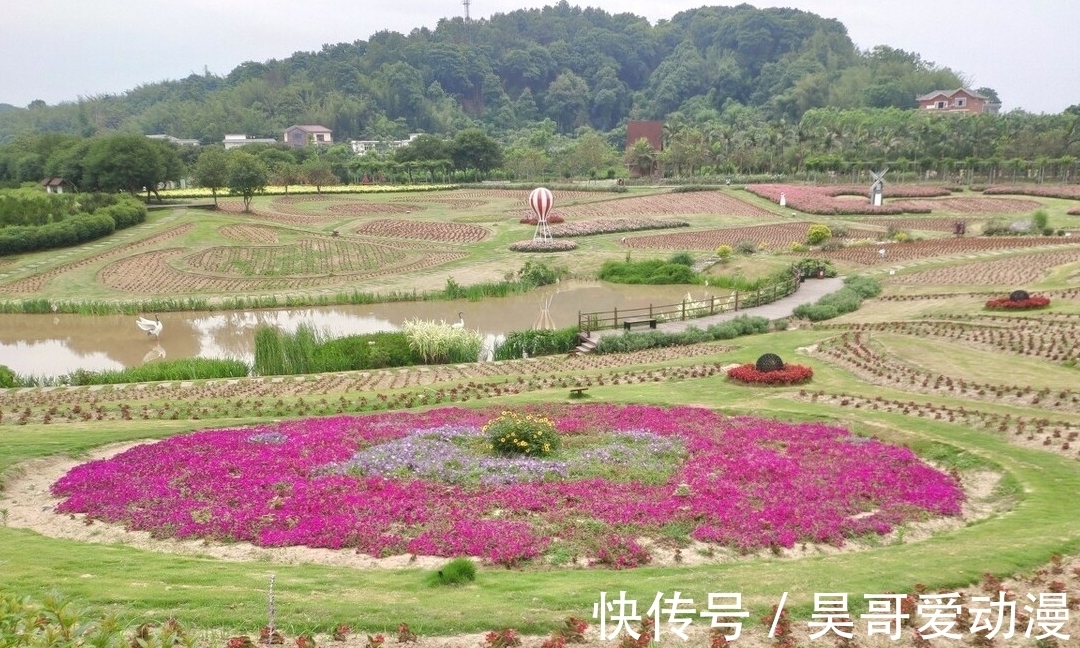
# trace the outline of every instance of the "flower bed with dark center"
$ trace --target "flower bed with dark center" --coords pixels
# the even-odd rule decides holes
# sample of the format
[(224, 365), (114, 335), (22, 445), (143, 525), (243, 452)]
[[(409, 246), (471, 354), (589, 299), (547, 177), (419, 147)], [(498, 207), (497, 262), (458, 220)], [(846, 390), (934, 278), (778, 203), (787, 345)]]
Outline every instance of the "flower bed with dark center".
[(774, 385), (792, 385), (808, 382), (813, 377), (813, 372), (810, 367), (792, 364), (787, 364), (783, 368), (769, 371), (760, 371), (752, 362), (729, 369), (727, 374), (730, 379), (747, 384)]

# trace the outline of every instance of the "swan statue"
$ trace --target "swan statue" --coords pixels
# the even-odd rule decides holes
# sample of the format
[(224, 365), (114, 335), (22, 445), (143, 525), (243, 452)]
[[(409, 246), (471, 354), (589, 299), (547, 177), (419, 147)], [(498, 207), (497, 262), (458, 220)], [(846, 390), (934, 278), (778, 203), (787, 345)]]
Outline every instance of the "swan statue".
[(160, 337), (163, 325), (157, 315), (154, 320), (152, 320), (140, 316), (136, 320), (136, 324), (138, 328), (146, 332), (148, 336)]

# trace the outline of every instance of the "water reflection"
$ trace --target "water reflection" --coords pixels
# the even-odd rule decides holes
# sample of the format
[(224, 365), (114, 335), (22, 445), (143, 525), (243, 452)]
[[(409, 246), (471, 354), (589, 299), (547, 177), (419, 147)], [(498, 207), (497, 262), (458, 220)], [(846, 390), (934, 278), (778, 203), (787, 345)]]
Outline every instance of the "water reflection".
[[(415, 318), (455, 323), (460, 312), (467, 328), (479, 331), (484, 337), (487, 350), (506, 332), (535, 328), (559, 328), (576, 324), (579, 311), (622, 309), (680, 302), (686, 293), (686, 286), (623, 286), (594, 282), (566, 282), (528, 294), (475, 302), (453, 301), (415, 302), (315, 308), (157, 314), (164, 326), (159, 339), (138, 330), (134, 317), (122, 315), (96, 316), (60, 315), (0, 315), (0, 363), (22, 375), (53, 377), (80, 369), (99, 370), (138, 366), (147, 362), (194, 357), (252, 360), (255, 329), (265, 324), (290, 333), (303, 323), (330, 337), (399, 330), (404, 322)], [(705, 295), (700, 288), (692, 292), (696, 298)]]

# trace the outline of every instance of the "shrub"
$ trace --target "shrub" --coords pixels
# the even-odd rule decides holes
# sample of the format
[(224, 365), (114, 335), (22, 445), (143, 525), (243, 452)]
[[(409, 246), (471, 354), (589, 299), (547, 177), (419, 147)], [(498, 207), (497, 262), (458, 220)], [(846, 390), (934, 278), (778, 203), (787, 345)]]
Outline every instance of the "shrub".
[(622, 262), (610, 260), (605, 262), (601, 267), (598, 276), (601, 280), (609, 281), (614, 283), (659, 285), (664, 284), (696, 284), (701, 283), (700, 275), (696, 273), (688, 266), (654, 259), (641, 261), (626, 261)]
[(715, 253), (722, 263), (729, 261), (733, 253), (733, 249), (730, 245), (722, 244), (716, 248)]
[(793, 265), (795, 269), (802, 277), (818, 277), (820, 274), (827, 278), (833, 278), (839, 275), (831, 260), (823, 259), (806, 258), (800, 260)]
[(1020, 289), (1022, 290), (1016, 290), (1009, 294), (1009, 299), (1013, 301), (1023, 301), (1028, 299), (1031, 297), (1027, 291)]
[(799, 242), (792, 242), (789, 247), (789, 251), (793, 253), (802, 253), (806, 252), (810, 249), (806, 244)]
[(559, 280), (559, 278), (567, 273), (566, 268), (552, 268), (542, 261), (529, 260), (518, 271), (517, 276), (519, 281), (536, 287), (554, 284)]
[(615, 535), (611, 535), (605, 538), (594, 562), (597, 564), (606, 565), (615, 569), (627, 569), (646, 564), (651, 561), (651, 555), (632, 538)]
[(493, 451), (505, 454), (535, 456), (547, 456), (557, 451), (560, 445), (560, 439), (552, 421), (546, 418), (529, 414), (522, 415), (512, 411), (506, 411), (485, 425), (483, 429), (491, 444)]
[(872, 277), (855, 275), (845, 279), (844, 283), (846, 287), (852, 290), (865, 299), (876, 297), (880, 294), (882, 289), (879, 281)]
[(494, 354), (494, 360), (506, 360), (520, 358), (526, 353), (531, 357), (568, 353), (574, 349), (578, 343), (577, 334), (578, 330), (577, 325), (555, 330), (534, 330), (515, 331), (508, 334), (504, 342), (496, 347)]
[(741, 240), (735, 243), (734, 249), (739, 253), (746, 255), (752, 255), (758, 251), (758, 245), (756, 242), (748, 240)]
[(780, 369), (768, 371), (761, 371), (753, 364), (745, 364), (728, 370), (727, 374), (730, 379), (747, 384), (772, 385), (790, 385), (803, 383), (809, 381), (813, 375), (812, 369), (802, 365), (789, 364)]
[(827, 225), (819, 223), (814, 223), (809, 226), (807, 232), (807, 243), (810, 245), (818, 245), (829, 239), (832, 235), (831, 231)]
[(317, 372), (335, 372), (357, 370), (364, 370), (415, 365), (422, 361), (414, 354), (404, 333), (400, 332), (381, 332), (370, 334), (347, 336), (326, 341), (316, 346), (313, 351), (313, 364)]
[(672, 255), (668, 260), (668, 264), (675, 264), (690, 267), (694, 265), (695, 261), (692, 255), (688, 252), (682, 251), (684, 252), (678, 252)]
[(1043, 209), (1039, 209), (1032, 214), (1031, 221), (1031, 228), (1035, 231), (1043, 231), (1047, 229), (1049, 217), (1047, 212)]
[(13, 388), (18, 386), (16, 375), (10, 368), (4, 365), (0, 365), (0, 388)]
[(463, 557), (459, 557), (452, 560), (434, 574), (431, 583), (438, 585), (459, 585), (468, 582), (474, 581), (476, 577), (476, 566), (474, 562), (468, 558)]

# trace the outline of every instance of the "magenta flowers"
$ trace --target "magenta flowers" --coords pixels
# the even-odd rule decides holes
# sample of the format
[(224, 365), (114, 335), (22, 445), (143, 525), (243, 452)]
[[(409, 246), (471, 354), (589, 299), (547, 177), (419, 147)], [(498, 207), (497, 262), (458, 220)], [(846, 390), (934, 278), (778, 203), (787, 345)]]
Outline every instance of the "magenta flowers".
[(499, 415), (499, 409), (444, 408), (418, 413), (397, 413), (302, 420), (261, 427), (202, 431), (140, 446), (112, 458), (80, 465), (54, 484), (53, 493), (64, 498), (57, 512), (76, 512), (161, 536), (250, 542), (263, 546), (301, 545), (350, 549), (377, 556), (405, 553), (445, 556), (473, 555), (497, 564), (514, 565), (541, 556), (555, 539), (585, 555), (598, 555), (606, 536), (650, 537), (672, 522), (690, 526), (692, 538), (747, 550), (805, 542), (843, 543), (847, 537), (883, 532), (916, 516), (959, 514), (963, 494), (953, 479), (921, 462), (910, 450), (856, 436), (839, 427), (728, 417), (703, 408), (626, 405), (549, 406), (525, 409), (552, 419), (566, 442), (556, 456), (523, 463), (491, 455), (479, 431), (483, 424)]

